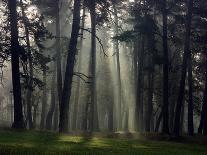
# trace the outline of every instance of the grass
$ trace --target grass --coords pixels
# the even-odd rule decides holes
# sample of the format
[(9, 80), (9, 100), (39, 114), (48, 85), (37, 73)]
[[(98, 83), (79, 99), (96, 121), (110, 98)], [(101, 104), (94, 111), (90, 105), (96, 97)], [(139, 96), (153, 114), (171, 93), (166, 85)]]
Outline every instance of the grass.
[(207, 146), (193, 143), (190, 144), (174, 142), (164, 141), (146, 140), (111, 138), (104, 138), (76, 136), (63, 135), (45, 132), (38, 132), (30, 131), (32, 132), (16, 131), (6, 131), (2, 130), (0, 133), (0, 155), (207, 155)]

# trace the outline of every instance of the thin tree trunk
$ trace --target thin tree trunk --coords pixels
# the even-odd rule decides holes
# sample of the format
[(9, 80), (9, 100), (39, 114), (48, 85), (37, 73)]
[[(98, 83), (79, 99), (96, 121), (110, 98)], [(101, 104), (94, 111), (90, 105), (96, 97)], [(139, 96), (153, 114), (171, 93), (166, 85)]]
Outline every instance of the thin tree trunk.
[(169, 98), (168, 91), (168, 83), (169, 69), (168, 46), (168, 34), (167, 17), (166, 0), (164, 0), (163, 3), (162, 13), (163, 15), (163, 56), (164, 60), (163, 65), (163, 125), (162, 132), (166, 134), (169, 134), (169, 113), (168, 106), (169, 108), (169, 103), (168, 96)]
[(91, 57), (91, 72), (92, 76), (91, 91), (91, 120), (90, 125), (91, 131), (97, 131), (99, 130), (98, 119), (97, 104), (96, 87), (96, 14), (95, 7), (96, 9), (96, 4), (95, 0), (92, 0), (90, 6), (91, 4), (90, 8), (91, 24)]
[(153, 111), (153, 99), (154, 83), (154, 71), (151, 71), (151, 69), (148, 73), (148, 103), (147, 107), (146, 120), (146, 126), (145, 130), (148, 132), (150, 132), (151, 127), (150, 126), (152, 121)]
[(11, 57), (12, 75), (13, 92), (14, 98), (14, 121), (12, 125), (13, 128), (20, 129), (25, 128), (23, 117), (22, 104), (21, 90), (20, 79), (19, 59), (21, 49), (19, 44), (18, 39), (17, 14), (16, 8), (17, 6), (17, 1), (15, 0), (8, 0), (8, 7), (10, 12), (9, 15), (10, 21), (11, 39)]
[(155, 128), (155, 132), (158, 132), (159, 130), (159, 129), (163, 115), (163, 112), (161, 111), (158, 118), (156, 122)]
[[(60, 31), (60, 11), (59, 0), (56, 0), (56, 7), (57, 5), (56, 10), (57, 8), (56, 13), (56, 48), (57, 46), (56, 50), (57, 60), (56, 58), (57, 72), (57, 87), (58, 99), (59, 107), (61, 106), (60, 103), (61, 105), (62, 89), (62, 71), (61, 58), (60, 37), (61, 36)], [(59, 114), (56, 112), (59, 110), (56, 110), (55, 114)], [(58, 109), (58, 106), (56, 106), (56, 109)], [(57, 121), (56, 122), (57, 124)]]
[(146, 113), (146, 121), (145, 125), (146, 123), (145, 130), (148, 132), (150, 132), (151, 127), (152, 123), (153, 111), (153, 101), (154, 85), (154, 72), (155, 70), (153, 61), (155, 46), (154, 41), (155, 43), (154, 35), (149, 35), (148, 38), (148, 44), (147, 42), (148, 50), (148, 76), (147, 74), (148, 78), (148, 95), (147, 104), (148, 102)]
[(53, 115), (55, 111), (56, 101), (55, 96), (56, 90), (55, 92), (55, 87), (56, 81), (55, 83), (56, 77), (56, 69), (55, 72), (53, 74), (51, 86), (51, 103), (49, 111), (46, 118), (46, 128), (47, 130), (51, 130), (52, 128)]
[[(36, 128), (37, 112), (38, 110), (39, 100), (38, 98), (35, 105), (34, 103), (33, 110), (33, 127)], [(32, 96), (33, 99), (31, 100), (34, 100), (34, 96)], [(35, 101), (34, 102), (35, 104)]]
[(137, 121), (138, 129), (141, 133), (143, 128), (142, 125), (143, 127), (143, 78), (144, 74), (143, 76), (144, 59), (144, 52), (145, 48), (144, 50), (145, 44), (145, 38), (146, 37), (142, 36), (141, 47), (142, 45), (140, 52), (139, 54), (138, 52), (138, 68), (137, 85), (137, 90), (136, 95), (137, 93), (136, 100), (136, 108), (137, 118), (138, 116), (137, 120), (138, 122)]
[[(56, 104), (55, 108), (56, 106), (53, 119), (53, 130), (56, 131), (58, 130), (58, 126), (59, 112), (59, 106), (58, 101)], [(56, 100), (57, 102), (57, 99), (58, 98), (56, 94), (56, 98), (55, 96)]]
[(192, 72), (192, 57), (190, 54), (189, 58), (188, 73), (188, 78), (189, 94), (188, 109), (188, 134), (192, 136), (194, 134), (194, 130), (193, 115), (193, 87)]
[[(77, 127), (77, 117), (79, 102), (80, 90), (81, 82), (80, 78), (78, 78), (77, 87), (75, 94), (74, 109), (73, 122), (72, 120), (73, 125), (72, 123), (72, 128), (74, 131)], [(82, 28), (81, 31), (81, 36), (82, 34), (80, 41), (80, 47), (78, 55), (78, 72), (80, 72), (82, 67), (82, 54), (83, 40), (83, 36), (85, 24), (85, 8), (83, 8), (82, 22), (81, 27)]]
[(28, 88), (26, 96), (27, 110), (27, 118), (29, 125), (29, 129), (33, 129), (32, 111), (32, 100), (33, 78), (33, 72), (32, 55), (30, 43), (29, 36), (29, 30), (26, 19), (26, 16), (22, 0), (20, 0), (21, 7), (23, 18), (24, 28), (25, 26), (26, 42), (28, 55), (29, 65), (29, 77), (28, 84), (29, 88)]
[(46, 66), (44, 66), (43, 71), (43, 81), (44, 85), (43, 89), (42, 104), (41, 119), (40, 125), (40, 129), (44, 129), (45, 127), (45, 123), (46, 111), (47, 97), (47, 92), (46, 88), (47, 84), (46, 75)]
[[(116, 65), (117, 69), (116, 67), (117, 73), (117, 105), (118, 103), (117, 109), (118, 107), (117, 112), (118, 112), (117, 117), (117, 130), (121, 130), (122, 125), (121, 114), (122, 110), (121, 108), (122, 102), (121, 98), (122, 100), (122, 93), (121, 95), (122, 87), (121, 80), (120, 63), (120, 55), (119, 44), (118, 40), (115, 40), (114, 42), (114, 46), (116, 57)], [(118, 34), (118, 29), (119, 25), (117, 11), (115, 4), (113, 4), (114, 13), (115, 19), (115, 23), (114, 27), (115, 31), (115, 36), (119, 35)]]
[(207, 117), (207, 54), (206, 57), (206, 66), (205, 81), (205, 89), (203, 93), (203, 99), (202, 108), (200, 122), (198, 130), (198, 133), (201, 134), (206, 135), (207, 133), (207, 119), (206, 121)]
[(174, 129), (174, 133), (177, 137), (178, 136), (180, 135), (179, 130), (180, 132), (180, 120), (181, 110), (183, 103), (185, 88), (186, 73), (187, 69), (187, 65), (188, 59), (190, 55), (191, 51), (190, 50), (190, 43), (191, 29), (192, 11), (193, 4), (193, 0), (189, 0), (188, 5), (188, 11), (186, 21), (186, 27), (185, 44), (183, 58), (182, 68), (180, 84), (179, 92), (178, 97), (176, 108), (175, 114)]
[(80, 26), (80, 5), (81, 1), (79, 0), (75, 0), (74, 3), (73, 20), (71, 36), (69, 45), (67, 61), (65, 76), (61, 102), (60, 109), (59, 128), (59, 132), (64, 133), (68, 132), (69, 124), (69, 103), (71, 95), (72, 84), (73, 74), (75, 62), (75, 56), (77, 52), (77, 44)]

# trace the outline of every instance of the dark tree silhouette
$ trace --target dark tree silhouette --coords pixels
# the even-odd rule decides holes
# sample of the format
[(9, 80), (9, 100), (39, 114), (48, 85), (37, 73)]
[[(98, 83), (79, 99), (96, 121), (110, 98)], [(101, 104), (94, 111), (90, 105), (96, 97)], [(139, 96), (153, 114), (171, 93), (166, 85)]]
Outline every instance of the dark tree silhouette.
[(18, 129), (22, 129), (25, 127), (23, 117), (22, 106), (21, 89), (20, 80), (20, 76), (19, 61), (21, 48), (19, 44), (18, 37), (17, 17), (17, 10), (16, 12), (17, 6), (17, 1), (15, 0), (8, 0), (8, 7), (10, 12), (9, 15), (10, 22), (11, 38), (11, 54), (12, 72), (12, 81), (13, 87), (14, 105), (14, 121), (12, 125), (12, 127)]

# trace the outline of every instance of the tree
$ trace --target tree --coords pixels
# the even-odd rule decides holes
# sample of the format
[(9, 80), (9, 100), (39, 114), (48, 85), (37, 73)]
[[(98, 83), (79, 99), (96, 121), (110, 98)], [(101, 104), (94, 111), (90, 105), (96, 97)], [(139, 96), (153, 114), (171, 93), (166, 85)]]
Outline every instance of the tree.
[(169, 69), (168, 46), (168, 32), (167, 34), (168, 29), (167, 25), (167, 20), (168, 14), (166, 6), (167, 4), (166, 0), (164, 0), (162, 3), (162, 8), (163, 32), (163, 125), (162, 132), (166, 134), (169, 134), (169, 113), (168, 109), (169, 103), (168, 96), (169, 98), (168, 91), (168, 87)]
[(32, 53), (30, 43), (29, 36), (30, 38), (29, 34), (29, 31), (27, 19), (24, 8), (22, 0), (20, 0), (21, 9), (22, 13), (24, 26), (25, 30), (26, 38), (26, 45), (28, 54), (29, 68), (29, 73), (28, 84), (28, 88), (26, 96), (27, 108), (27, 120), (29, 124), (29, 129), (33, 129), (33, 125), (32, 112), (32, 99), (33, 83), (33, 66)]
[(186, 30), (185, 39), (184, 52), (183, 57), (182, 68), (180, 84), (178, 97), (177, 101), (175, 114), (174, 127), (174, 134), (177, 136), (181, 135), (180, 134), (180, 127), (181, 115), (181, 111), (183, 104), (185, 88), (186, 73), (187, 69), (187, 64), (189, 57), (191, 53), (190, 48), (190, 44), (191, 28), (192, 16), (193, 0), (189, 0), (188, 3), (188, 11), (186, 19)]
[(43, 88), (42, 103), (41, 117), (40, 128), (41, 129), (43, 130), (45, 127), (46, 113), (47, 99), (47, 68), (46, 64), (44, 64), (43, 69), (43, 81), (44, 85)]
[(95, 131), (99, 130), (98, 123), (97, 103), (96, 88), (96, 2), (95, 0), (91, 0), (90, 3), (89, 10), (90, 8), (91, 25), (91, 64), (90, 68), (91, 68), (92, 81), (91, 86), (91, 116), (90, 129), (91, 131)]
[(68, 51), (67, 62), (65, 76), (63, 88), (61, 101), (60, 108), (59, 128), (59, 132), (63, 133), (68, 132), (68, 126), (69, 108), (69, 103), (71, 95), (72, 81), (75, 62), (75, 57), (77, 50), (77, 42), (79, 34), (80, 24), (80, 7), (81, 1), (79, 0), (78, 0), (74, 1), (74, 3), (73, 20), (71, 36)]
[[(117, 127), (116, 125), (117, 130), (120, 130), (122, 126), (121, 119), (122, 118), (121, 115), (121, 105), (123, 104), (122, 101), (122, 92), (121, 94), (122, 90), (121, 77), (120, 58), (120, 53), (119, 46), (119, 42), (120, 41), (116, 40), (114, 42), (114, 51), (116, 58), (116, 62), (117, 78), (117, 101), (118, 107), (117, 105), (118, 110), (117, 108), (117, 113), (118, 113), (116, 117), (117, 121)], [(114, 33), (116, 37), (119, 33), (119, 29), (118, 12), (116, 6), (117, 1), (113, 1), (115, 2), (112, 2), (112, 4), (114, 12), (115, 23), (114, 28)]]
[(13, 91), (14, 99), (14, 121), (12, 125), (12, 127), (17, 129), (21, 129), (25, 128), (23, 117), (22, 104), (21, 92), (20, 77), (19, 61), (21, 50), (18, 39), (18, 35), (17, 16), (17, 1), (15, 0), (8, 0), (8, 7), (10, 12), (9, 17), (10, 21), (11, 39), (11, 56), (12, 74)]
[(189, 58), (188, 67), (188, 82), (189, 92), (188, 96), (189, 94), (188, 109), (188, 134), (192, 136), (194, 133), (194, 129), (193, 114), (193, 84), (192, 69), (192, 57), (190, 54)]
[[(78, 55), (78, 72), (80, 72), (82, 67), (82, 59), (83, 53), (82, 55), (83, 49), (82, 50), (83, 44), (83, 39), (84, 31), (86, 14), (86, 10), (87, 9), (83, 8), (83, 12), (81, 26), (81, 32), (80, 47)], [(73, 124), (72, 127), (74, 129), (76, 129), (77, 125), (77, 117), (79, 102), (80, 91), (81, 89), (80, 90), (81, 83), (81, 79), (78, 77), (77, 87), (75, 93), (74, 108)]]

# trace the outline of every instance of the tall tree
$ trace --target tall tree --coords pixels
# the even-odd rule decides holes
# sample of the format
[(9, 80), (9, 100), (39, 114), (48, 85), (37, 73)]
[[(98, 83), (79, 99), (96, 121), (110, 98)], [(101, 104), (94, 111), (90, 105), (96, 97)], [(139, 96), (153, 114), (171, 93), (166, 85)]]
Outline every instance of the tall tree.
[(32, 54), (29, 36), (29, 31), (27, 19), (24, 7), (22, 0), (20, 0), (22, 14), (23, 16), (23, 21), (25, 30), (26, 40), (26, 44), (28, 55), (29, 71), (28, 84), (28, 88), (26, 96), (27, 110), (27, 120), (29, 124), (29, 129), (33, 129), (33, 125), (32, 112), (32, 99), (33, 83), (33, 65)]
[(168, 87), (169, 71), (168, 48), (168, 27), (167, 20), (168, 16), (167, 7), (167, 1), (165, 0), (163, 0), (162, 4), (162, 8), (163, 32), (163, 111), (163, 125), (162, 132), (168, 134), (169, 132), (169, 113), (168, 109), (169, 103), (168, 96), (169, 98), (168, 91)]
[(186, 19), (186, 30), (185, 39), (184, 52), (183, 57), (182, 68), (180, 84), (179, 91), (176, 108), (175, 114), (174, 127), (174, 134), (177, 136), (181, 135), (180, 134), (180, 127), (181, 115), (181, 111), (183, 104), (185, 88), (186, 73), (187, 69), (187, 65), (189, 57), (191, 53), (190, 48), (190, 44), (191, 28), (192, 16), (193, 0), (189, 0), (187, 5), (188, 11)]
[(97, 105), (96, 82), (96, 1), (94, 0), (90, 0), (90, 4), (89, 9), (90, 9), (91, 25), (91, 66), (90, 66), (92, 78), (91, 89), (91, 116), (90, 129), (91, 131), (95, 131), (99, 130), (98, 119)]
[(192, 77), (193, 79), (192, 74), (192, 58), (191, 53), (189, 57), (188, 70), (188, 82), (189, 92), (188, 97), (189, 95), (188, 106), (188, 134), (192, 136), (194, 133), (194, 129), (193, 114), (193, 81)]
[(80, 24), (80, 8), (81, 0), (75, 0), (74, 3), (73, 18), (72, 29), (69, 46), (68, 50), (68, 54), (66, 68), (64, 83), (63, 88), (61, 101), (60, 108), (59, 128), (59, 132), (63, 133), (68, 132), (69, 122), (68, 123), (69, 113), (69, 100), (70, 102), (72, 84), (73, 74), (75, 62), (75, 58), (77, 51), (77, 43), (79, 34)]
[[(122, 120), (121, 114), (122, 96), (122, 92), (121, 94), (122, 90), (121, 77), (120, 58), (119, 41), (116, 39), (114, 42), (114, 48), (115, 52), (114, 52), (116, 56), (116, 62), (117, 78), (117, 109), (118, 107), (117, 112), (117, 117), (116, 115), (117, 123), (117, 127), (116, 125), (117, 130), (120, 130), (122, 126), (121, 120)], [(114, 24), (115, 22), (114, 28), (114, 32), (115, 36), (119, 35), (119, 29), (118, 12), (117, 13), (116, 3), (118, 2), (114, 1), (112, 2), (114, 13), (114, 20), (115, 18)]]
[(60, 38), (61, 34), (60, 27), (60, 7), (59, 0), (54, 1), (56, 2), (56, 52), (57, 60), (56, 58), (57, 72), (57, 83), (58, 97), (59, 105), (61, 104), (62, 90), (62, 78), (61, 57)]
[(47, 68), (46, 63), (43, 67), (43, 84), (44, 82), (43, 90), (42, 101), (42, 105), (41, 116), (40, 129), (44, 129), (45, 127), (46, 113), (47, 99)]
[[(85, 25), (86, 11), (84, 7), (83, 10), (82, 18), (81, 27), (81, 37), (79, 43), (80, 41), (80, 48), (78, 54), (78, 72), (80, 72), (82, 68), (82, 60), (83, 62), (82, 58), (83, 54), (82, 53), (83, 41), (84, 29)], [(73, 122), (72, 120), (73, 123), (72, 126), (73, 129), (76, 129), (77, 125), (77, 117), (79, 102), (80, 90), (81, 90), (80, 88), (81, 84), (81, 80), (82, 79), (78, 78), (76, 91), (75, 92), (74, 108)]]
[(17, 1), (15, 0), (8, 0), (9, 16), (10, 23), (11, 39), (11, 57), (12, 75), (13, 92), (14, 98), (14, 121), (12, 125), (13, 128), (21, 129), (25, 127), (23, 117), (22, 104), (21, 91), (20, 78), (20, 74), (19, 61), (21, 48), (19, 44), (18, 37), (18, 33), (17, 14)]
[[(46, 128), (47, 130), (51, 130), (52, 128), (52, 122), (54, 115), (56, 103), (56, 94), (55, 96), (56, 91), (55, 91), (56, 89), (55, 88), (56, 80), (55, 82), (56, 78), (56, 69), (53, 73), (51, 85), (51, 102), (50, 106), (46, 119)], [(55, 61), (54, 63), (56, 63)], [(54, 68), (56, 68), (55, 66)]]

